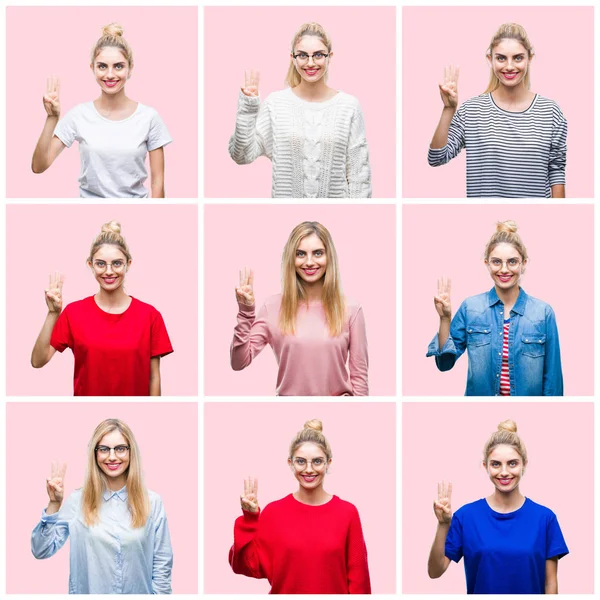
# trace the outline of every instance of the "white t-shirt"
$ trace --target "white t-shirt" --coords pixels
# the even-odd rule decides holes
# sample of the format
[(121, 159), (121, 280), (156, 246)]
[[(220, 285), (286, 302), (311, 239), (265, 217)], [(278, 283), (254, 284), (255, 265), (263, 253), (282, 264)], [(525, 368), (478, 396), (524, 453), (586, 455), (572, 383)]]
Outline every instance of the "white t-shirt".
[(80, 197), (97, 198), (143, 198), (148, 197), (148, 191), (143, 185), (148, 176), (145, 164), (146, 153), (169, 144), (172, 140), (164, 123), (155, 109), (138, 103), (136, 111), (128, 118), (118, 121), (109, 120), (100, 115), (92, 101), (75, 106), (57, 124), (54, 134), (69, 148), (75, 140), (79, 142), (81, 168), (79, 180), (80, 188)]

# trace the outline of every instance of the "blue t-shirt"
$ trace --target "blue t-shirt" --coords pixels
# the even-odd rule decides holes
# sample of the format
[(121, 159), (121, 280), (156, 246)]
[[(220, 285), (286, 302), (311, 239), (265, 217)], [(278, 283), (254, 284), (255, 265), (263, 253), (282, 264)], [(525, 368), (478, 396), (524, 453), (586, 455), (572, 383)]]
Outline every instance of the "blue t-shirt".
[(484, 498), (460, 508), (453, 516), (446, 540), (445, 555), (457, 563), (464, 555), (467, 586), (467, 593), (524, 594), (545, 594), (546, 559), (561, 558), (569, 552), (555, 514), (549, 509), (526, 498), (522, 507), (512, 513), (498, 513), (491, 508)]

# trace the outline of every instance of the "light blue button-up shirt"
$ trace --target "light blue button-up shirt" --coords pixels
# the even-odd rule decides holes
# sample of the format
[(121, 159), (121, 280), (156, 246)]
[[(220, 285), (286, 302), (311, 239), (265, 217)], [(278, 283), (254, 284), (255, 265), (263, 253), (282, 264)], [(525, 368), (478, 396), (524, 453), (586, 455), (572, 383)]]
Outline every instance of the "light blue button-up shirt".
[[(466, 396), (500, 396), (504, 325), (504, 305), (493, 287), (489, 292), (468, 298), (460, 306), (451, 323), (450, 334), (443, 348), (439, 350), (438, 333), (433, 339), (428, 348), (427, 356), (434, 356), (438, 370), (445, 371), (451, 369), (459, 357), (467, 350), (469, 361)], [(554, 312), (548, 304), (528, 295), (521, 289), (517, 300), (511, 311), (508, 345), (508, 360), (511, 396), (563, 396), (563, 383), (558, 332)]]
[(99, 522), (91, 527), (85, 524), (82, 509), (82, 489), (77, 490), (71, 494), (57, 513), (50, 515), (43, 511), (41, 520), (32, 532), (31, 545), (33, 555), (39, 559), (51, 557), (62, 547), (70, 535), (70, 564), (69, 593), (80, 594), (170, 594), (173, 556), (166, 516), (161, 498), (152, 491), (148, 491), (151, 508), (149, 517), (144, 527), (133, 529), (127, 499), (127, 490), (125, 486), (119, 491), (105, 490), (99, 512)]

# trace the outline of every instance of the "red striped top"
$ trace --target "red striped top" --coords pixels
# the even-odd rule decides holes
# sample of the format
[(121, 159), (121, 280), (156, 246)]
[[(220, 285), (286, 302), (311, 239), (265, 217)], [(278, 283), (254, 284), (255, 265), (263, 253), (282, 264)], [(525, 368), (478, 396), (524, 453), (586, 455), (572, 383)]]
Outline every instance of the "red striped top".
[(504, 321), (503, 347), (502, 358), (502, 363), (500, 381), (500, 395), (506, 396), (510, 396), (510, 380), (508, 360), (509, 352), (509, 337), (510, 319)]

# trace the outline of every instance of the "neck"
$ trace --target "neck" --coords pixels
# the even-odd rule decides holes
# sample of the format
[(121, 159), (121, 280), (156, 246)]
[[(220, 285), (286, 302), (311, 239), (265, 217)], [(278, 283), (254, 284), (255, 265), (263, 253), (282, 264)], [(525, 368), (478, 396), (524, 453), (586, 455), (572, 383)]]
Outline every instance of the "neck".
[(102, 90), (100, 97), (96, 101), (97, 106), (105, 110), (112, 110), (124, 107), (129, 100), (125, 94), (125, 90), (124, 88), (115, 94), (108, 94)]
[[(520, 286), (514, 286), (507, 290), (499, 288), (498, 286), (495, 286), (496, 292), (499, 298), (505, 306), (513, 307), (516, 302), (518, 298), (520, 291)], [(504, 316), (508, 319), (508, 314)]]
[(112, 491), (117, 491), (123, 488), (126, 484), (127, 479), (125, 475), (123, 475), (116, 478), (109, 478), (107, 484), (108, 489)]
[(306, 295), (308, 301), (320, 301), (322, 297), (323, 282), (320, 280), (312, 284), (308, 284), (304, 286), (305, 291)]
[(100, 288), (95, 297), (97, 301), (100, 305), (105, 306), (113, 307), (118, 306), (124, 303), (129, 297), (125, 292), (122, 286), (117, 289), (113, 291), (109, 291), (104, 289), (105, 288)]
[(331, 499), (331, 495), (326, 492), (323, 488), (323, 484), (313, 489), (306, 489), (300, 486), (298, 490), (293, 494), (295, 499), (304, 504), (317, 506), (324, 504)]
[(301, 80), (300, 84), (293, 88), (294, 93), (303, 99), (310, 101), (320, 101), (326, 97), (330, 88), (325, 83), (324, 76), (319, 81), (312, 83), (308, 82), (303, 79)]
[(497, 490), (487, 499), (492, 508), (498, 512), (511, 512), (518, 509), (523, 505), (525, 499), (518, 487), (511, 491), (506, 493)]
[(517, 103), (525, 100), (530, 96), (530, 91), (526, 89), (523, 83), (515, 87), (510, 87), (500, 84), (498, 88), (493, 91), (494, 98), (505, 103)]

